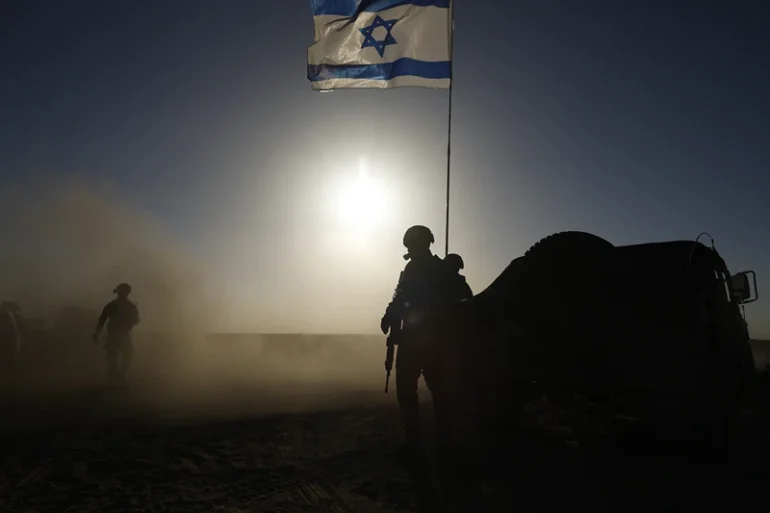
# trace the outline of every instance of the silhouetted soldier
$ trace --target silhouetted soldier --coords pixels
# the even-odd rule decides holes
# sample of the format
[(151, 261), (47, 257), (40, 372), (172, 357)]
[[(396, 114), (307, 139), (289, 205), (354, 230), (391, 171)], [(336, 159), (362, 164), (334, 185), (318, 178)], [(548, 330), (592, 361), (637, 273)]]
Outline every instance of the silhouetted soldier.
[(15, 303), (11, 302), (3, 302), (0, 306), (0, 366), (7, 369), (15, 368), (19, 365), (21, 350), (21, 330), (18, 321), (20, 310), (19, 306)]
[(449, 269), (453, 279), (453, 294), (460, 300), (469, 299), (473, 297), (473, 292), (467, 282), (466, 277), (460, 274), (460, 270), (464, 269), (464, 262), (461, 256), (455, 253), (447, 255), (444, 259), (444, 263)]
[(418, 225), (407, 229), (402, 242), (409, 252), (403, 257), (409, 261), (404, 270), (393, 300), (388, 306), (381, 322), (382, 333), (402, 330), (397, 342), (398, 348), (396, 360), (396, 382), (397, 394), (405, 435), (405, 450), (420, 450), (422, 446), (418, 394), (419, 376), (424, 375), (428, 387), (435, 399), (436, 395), (433, 378), (435, 370), (434, 353), (423, 323), (427, 316), (438, 308), (451, 302), (447, 267), (439, 257), (431, 253), (430, 246), (434, 241), (434, 236), (427, 227)]
[(112, 291), (117, 294), (117, 298), (106, 305), (100, 316), (92, 339), (98, 343), (99, 336), (106, 321), (107, 323), (107, 337), (105, 346), (108, 362), (108, 371), (110, 379), (117, 382), (124, 382), (128, 370), (130, 366), (133, 354), (133, 346), (131, 338), (131, 331), (139, 322), (139, 313), (136, 304), (128, 300), (128, 296), (131, 292), (131, 286), (125, 283), (121, 283)]

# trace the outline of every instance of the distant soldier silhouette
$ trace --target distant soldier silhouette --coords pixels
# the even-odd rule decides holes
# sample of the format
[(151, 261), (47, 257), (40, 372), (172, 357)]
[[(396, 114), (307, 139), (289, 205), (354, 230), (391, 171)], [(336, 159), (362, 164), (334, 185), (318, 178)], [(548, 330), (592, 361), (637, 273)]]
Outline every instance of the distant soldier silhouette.
[(131, 329), (140, 322), (138, 309), (135, 303), (128, 300), (128, 296), (132, 290), (130, 284), (122, 283), (112, 291), (118, 296), (115, 300), (111, 301), (104, 307), (99, 319), (92, 339), (98, 343), (100, 334), (106, 322), (107, 324), (107, 336), (105, 347), (108, 364), (108, 372), (110, 380), (114, 382), (125, 382), (127, 372), (131, 364), (133, 353), (133, 344), (131, 338)]
[(444, 262), (452, 275), (453, 285), (453, 295), (460, 300), (469, 299), (473, 297), (473, 293), (464, 275), (460, 274), (460, 270), (464, 269), (464, 262), (461, 256), (455, 253), (451, 253), (444, 258)]
[(16, 303), (10, 302), (3, 302), (0, 306), (0, 366), (5, 369), (12, 369), (17, 367), (20, 361), (22, 340), (21, 341), (20, 316), (20, 308)]
[(452, 301), (450, 274), (443, 260), (431, 253), (430, 246), (434, 241), (434, 236), (427, 227), (418, 225), (407, 229), (402, 242), (409, 252), (403, 257), (409, 261), (405, 267), (394, 297), (381, 321), (381, 330), (385, 335), (390, 331), (402, 331), (397, 341), (398, 349), (396, 360), (396, 389), (405, 435), (405, 450), (418, 450), (422, 448), (418, 393), (418, 384), (421, 374), (425, 377), (426, 384), (433, 395), (437, 424), (443, 420), (439, 418), (440, 407), (436, 401), (435, 379), (436, 365), (433, 346), (422, 323), (433, 312)]

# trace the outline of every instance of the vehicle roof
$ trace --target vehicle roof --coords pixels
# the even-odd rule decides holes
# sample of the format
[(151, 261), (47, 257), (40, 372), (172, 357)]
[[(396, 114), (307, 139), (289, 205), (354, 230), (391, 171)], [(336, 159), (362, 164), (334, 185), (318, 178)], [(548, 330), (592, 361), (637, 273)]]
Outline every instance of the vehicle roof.
[(617, 249), (624, 250), (666, 251), (672, 251), (691, 250), (694, 244), (697, 247), (704, 249), (710, 249), (699, 241), (685, 240), (677, 240), (675, 241), (652, 242), (637, 244), (616, 246)]
[(658, 267), (676, 265), (680, 262), (685, 267), (688, 263), (697, 268), (713, 270), (715, 269), (725, 271), (727, 267), (718, 252), (700, 242), (683, 240), (678, 241), (656, 242), (622, 246), (616, 246), (617, 251), (621, 258), (629, 258), (643, 262), (645, 266)]

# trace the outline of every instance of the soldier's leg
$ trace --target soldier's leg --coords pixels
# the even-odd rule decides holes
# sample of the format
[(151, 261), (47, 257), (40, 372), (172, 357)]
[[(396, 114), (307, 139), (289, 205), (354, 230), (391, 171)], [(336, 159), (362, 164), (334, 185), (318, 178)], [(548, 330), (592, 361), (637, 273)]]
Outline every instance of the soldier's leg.
[(419, 444), (421, 440), (418, 388), (419, 379), (422, 373), (422, 367), (418, 352), (414, 344), (406, 341), (399, 345), (396, 361), (396, 381), (397, 395), (407, 444)]
[(133, 358), (133, 345), (132, 340), (128, 339), (123, 341), (122, 346), (122, 352), (121, 369), (120, 367), (122, 377), (125, 377), (131, 365)]
[(477, 479), (478, 475), (472, 442), (474, 438), (472, 399), (463, 385), (467, 377), (461, 365), (444, 351), (434, 350), (423, 355), (425, 363), (424, 373), (427, 384), (433, 398), (436, 426), (436, 466), (439, 479), (449, 501), (457, 506), (460, 511), (478, 511), (482, 484)]
[(452, 400), (445, 373), (449, 370), (444, 369), (439, 354), (431, 346), (424, 346), (421, 351), (420, 358), (423, 368), (423, 373), (427, 387), (431, 393), (433, 403), (436, 434), (437, 447), (448, 446), (452, 441), (452, 435), (453, 423), (451, 418), (452, 412), (450, 408)]
[(119, 349), (115, 341), (108, 338), (105, 348), (107, 362), (108, 372), (108, 377), (111, 381), (115, 381), (118, 376), (118, 363)]

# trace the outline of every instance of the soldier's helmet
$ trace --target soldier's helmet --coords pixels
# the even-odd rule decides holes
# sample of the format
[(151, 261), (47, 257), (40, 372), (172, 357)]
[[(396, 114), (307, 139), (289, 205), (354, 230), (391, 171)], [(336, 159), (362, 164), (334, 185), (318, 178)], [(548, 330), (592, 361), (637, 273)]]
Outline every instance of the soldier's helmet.
[(444, 259), (445, 264), (454, 272), (458, 272), (464, 268), (464, 262), (461, 256), (455, 253), (452, 253), (447, 255)]
[(434, 241), (434, 237), (430, 229), (421, 225), (416, 225), (409, 228), (405, 233), (403, 239), (403, 244), (407, 249), (412, 250), (427, 249)]
[(131, 293), (132, 289), (130, 285), (126, 283), (120, 283), (113, 291), (113, 293), (120, 295), (127, 295)]

